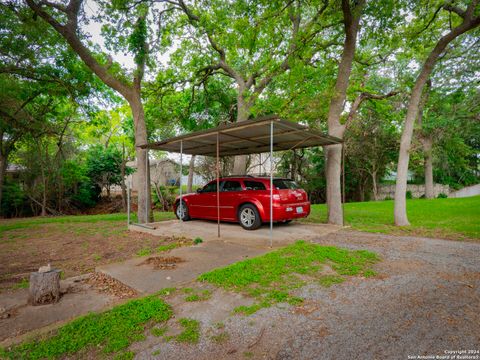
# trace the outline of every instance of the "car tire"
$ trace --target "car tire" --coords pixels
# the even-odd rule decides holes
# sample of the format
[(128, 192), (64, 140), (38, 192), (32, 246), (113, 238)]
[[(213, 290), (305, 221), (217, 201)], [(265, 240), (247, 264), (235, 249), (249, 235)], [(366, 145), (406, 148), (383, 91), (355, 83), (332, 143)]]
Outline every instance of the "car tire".
[(175, 210), (175, 214), (177, 218), (177, 219), (181, 220), (186, 221), (190, 220), (189, 210), (187, 205), (183, 200), (182, 203), (183, 214), (180, 214), (180, 205), (178, 202)]
[(288, 224), (292, 222), (292, 220), (284, 220), (283, 222), (284, 224)]
[(252, 204), (245, 204), (240, 207), (238, 214), (239, 222), (242, 227), (247, 230), (256, 230), (261, 226), (262, 222), (257, 207)]

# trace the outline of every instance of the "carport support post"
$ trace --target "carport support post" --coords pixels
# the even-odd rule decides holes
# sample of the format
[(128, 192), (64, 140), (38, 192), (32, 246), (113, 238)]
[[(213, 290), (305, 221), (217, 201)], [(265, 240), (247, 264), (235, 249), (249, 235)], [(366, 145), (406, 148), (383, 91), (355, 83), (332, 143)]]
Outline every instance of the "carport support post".
[(216, 167), (217, 187), (217, 234), (220, 239), (220, 208), (219, 187), (219, 132), (217, 132), (216, 135)]
[(147, 147), (146, 152), (146, 169), (147, 173), (145, 185), (146, 189), (145, 206), (146, 220), (145, 224), (148, 224), (149, 220), (149, 211), (148, 207), (149, 191), (149, 176), (150, 178), (149, 171), (150, 173), (149, 164), (149, 151)]
[(270, 126), (270, 247), (272, 247), (273, 243), (273, 121), (271, 121)]
[(183, 165), (183, 140), (181, 140), (180, 143), (180, 167), (179, 186), (180, 201), (179, 204), (180, 208), (179, 210), (182, 217), (180, 219), (182, 224), (183, 220), (183, 216), (182, 216), (183, 212), (182, 193), (182, 185)]
[(130, 180), (127, 180), (127, 226), (131, 225), (130, 224)]

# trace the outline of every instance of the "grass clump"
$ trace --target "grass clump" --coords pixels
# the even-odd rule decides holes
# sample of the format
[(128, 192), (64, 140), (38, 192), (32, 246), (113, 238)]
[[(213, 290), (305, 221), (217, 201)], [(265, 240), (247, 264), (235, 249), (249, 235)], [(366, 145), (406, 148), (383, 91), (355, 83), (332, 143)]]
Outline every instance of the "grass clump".
[(200, 336), (200, 325), (199, 321), (193, 319), (183, 318), (179, 320), (179, 324), (182, 326), (183, 330), (180, 334), (175, 337), (178, 342), (189, 343), (198, 343)]
[(48, 336), (12, 347), (1, 352), (2, 358), (19, 359), (56, 359), (70, 356), (82, 350), (93, 348), (101, 350), (106, 354), (115, 354), (124, 360), (132, 357), (129, 352), (123, 352), (131, 343), (144, 339), (145, 324), (150, 321), (163, 322), (169, 319), (172, 315), (171, 307), (161, 299), (155, 296), (150, 296), (140, 299), (133, 300), (102, 313), (93, 313), (79, 318), (63, 326)]
[(199, 237), (196, 237), (193, 241), (194, 245), (199, 245), (197, 244), (203, 243), (203, 239)]
[(147, 248), (142, 248), (144, 249), (141, 249), (135, 254), (140, 257), (144, 256), (148, 256), (152, 254), (152, 253), (151, 249)]
[(165, 245), (161, 245), (157, 247), (156, 251), (159, 252), (166, 252), (174, 249), (180, 246), (180, 244), (178, 243), (173, 243), (171, 244)]
[(322, 264), (327, 263), (341, 275), (355, 275), (368, 273), (370, 266), (379, 260), (376, 254), (366, 251), (352, 251), (331, 246), (322, 246), (301, 241), (297, 241), (296, 243), (286, 247), (255, 258), (245, 260), (201, 275), (198, 280), (208, 282), (228, 290), (238, 291), (253, 297), (257, 300), (253, 305), (237, 307), (234, 311), (246, 314), (251, 314), (262, 308), (271, 306), (276, 303), (285, 302), (294, 305), (300, 303), (303, 299), (291, 295), (292, 290), (296, 289), (306, 284), (305, 277), (314, 278), (321, 277)]
[(217, 343), (222, 343), (228, 340), (230, 337), (228, 333), (224, 331), (219, 334), (215, 335), (213, 335), (210, 337), (212, 341), (216, 342)]
[[(327, 288), (332, 286), (332, 285), (341, 283), (345, 281), (345, 280), (343, 277), (334, 275), (326, 275), (319, 278), (319, 284)], [(368, 271), (367, 269), (365, 272)]]
[(168, 327), (166, 326), (165, 326), (158, 328), (159, 327), (155, 327), (150, 330), (152, 335), (156, 337), (161, 337), (165, 335), (168, 330)]
[(25, 289), (29, 288), (29, 280), (26, 278), (22, 278), (22, 280), (18, 283), (15, 284), (11, 287), (14, 289)]
[(209, 290), (204, 290), (199, 292), (197, 291), (196, 293), (194, 289), (191, 289), (190, 295), (186, 296), (184, 300), (188, 302), (204, 301), (209, 299), (211, 296), (211, 291)]

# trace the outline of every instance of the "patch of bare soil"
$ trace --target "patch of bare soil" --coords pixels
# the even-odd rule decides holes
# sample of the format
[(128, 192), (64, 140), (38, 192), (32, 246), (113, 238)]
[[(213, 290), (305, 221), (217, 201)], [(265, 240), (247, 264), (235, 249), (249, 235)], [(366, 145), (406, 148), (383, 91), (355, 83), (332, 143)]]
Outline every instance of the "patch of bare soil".
[(144, 265), (150, 265), (156, 270), (170, 270), (175, 269), (177, 265), (175, 264), (180, 263), (185, 261), (181, 258), (173, 256), (168, 257), (154, 256), (155, 257), (150, 257), (148, 258), (143, 262), (137, 265), (137, 266)]
[(163, 237), (128, 231), (124, 223), (117, 221), (99, 221), (92, 223), (54, 223), (38, 225), (26, 228), (4, 231), (0, 236), (0, 290), (15, 287), (24, 279), (28, 280), (30, 272), (37, 271), (39, 267), (50, 263), (52, 267), (63, 271), (64, 278), (79, 275), (94, 271), (95, 267), (109, 263), (123, 261), (136, 255), (140, 250), (155, 253), (158, 247), (171, 244), (185, 243), (185, 238)]
[(112, 295), (120, 299), (132, 298), (139, 294), (133, 289), (119, 281), (105, 274), (97, 272), (93, 272), (85, 281), (85, 282), (95, 288), (97, 291), (111, 295)]

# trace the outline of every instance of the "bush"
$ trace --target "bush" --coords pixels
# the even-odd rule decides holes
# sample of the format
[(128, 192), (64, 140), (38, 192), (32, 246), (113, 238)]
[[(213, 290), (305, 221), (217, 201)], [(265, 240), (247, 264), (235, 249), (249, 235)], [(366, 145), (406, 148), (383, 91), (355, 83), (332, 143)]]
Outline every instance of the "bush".
[(447, 195), (443, 193), (439, 193), (437, 197), (438, 198), (448, 198), (448, 195)]
[(12, 182), (6, 179), (3, 187), (2, 197), (2, 201), (0, 209), (2, 214), (7, 217), (19, 216), (23, 209), (26, 198), (24, 191), (18, 183)]
[(406, 198), (408, 199), (412, 199), (412, 192), (411, 191), (407, 191), (406, 194)]

